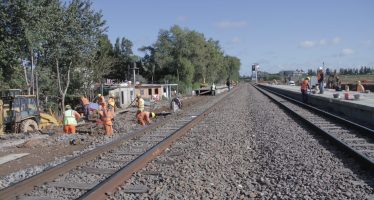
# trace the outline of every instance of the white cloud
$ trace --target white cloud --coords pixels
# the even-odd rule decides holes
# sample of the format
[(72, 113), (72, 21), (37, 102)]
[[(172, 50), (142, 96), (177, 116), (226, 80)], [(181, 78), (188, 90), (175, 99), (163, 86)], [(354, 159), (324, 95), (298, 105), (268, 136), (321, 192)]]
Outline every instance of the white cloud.
[(248, 26), (248, 23), (245, 21), (236, 21), (225, 20), (221, 21), (217, 23), (216, 22), (216, 27), (223, 29), (236, 28), (243, 28)]
[(309, 40), (307, 40), (300, 43), (300, 45), (301, 47), (306, 48), (311, 48), (315, 46), (316, 44), (316, 42)]
[(328, 39), (312, 40), (306, 40), (300, 43), (299, 46), (303, 48), (310, 48), (320, 46), (332, 45), (336, 45), (340, 44), (342, 40), (341, 39), (340, 37), (336, 37), (330, 40)]
[(321, 39), (318, 44), (322, 46), (326, 45), (327, 43), (328, 42), (324, 39)]
[(349, 48), (345, 48), (344, 50), (343, 48), (340, 54), (342, 56), (346, 56), (354, 54), (354, 50)]
[(341, 42), (341, 38), (340, 37), (336, 37), (332, 39), (331, 43), (335, 45), (342, 43)]
[(241, 42), (241, 39), (239, 37), (235, 37), (233, 38), (232, 38), (230, 42), (232, 43), (230, 44), (237, 44)]
[(186, 16), (178, 16), (177, 19), (177, 21), (181, 22), (185, 22), (188, 21), (189, 18)]

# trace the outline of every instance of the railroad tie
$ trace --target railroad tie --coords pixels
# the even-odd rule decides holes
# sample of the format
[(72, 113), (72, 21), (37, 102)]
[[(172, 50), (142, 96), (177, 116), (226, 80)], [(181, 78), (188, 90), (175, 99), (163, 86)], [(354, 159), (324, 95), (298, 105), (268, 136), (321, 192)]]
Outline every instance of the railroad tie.
[(147, 186), (143, 185), (128, 185), (130, 186), (125, 186), (121, 191), (125, 192), (126, 193), (135, 193), (139, 194), (141, 193), (145, 193), (149, 191), (149, 188)]
[(370, 144), (366, 143), (365, 145), (365, 143), (361, 144), (353, 143), (355, 144), (349, 144), (349, 146), (354, 147), (374, 147), (374, 144)]
[(113, 152), (117, 155), (134, 155), (135, 156), (143, 154), (145, 152), (135, 151), (122, 151), (118, 152)]
[(58, 199), (45, 196), (24, 196), (18, 199), (21, 200), (60, 200)]
[(368, 153), (374, 153), (374, 149), (363, 149), (359, 150), (356, 151), (358, 151)]
[(112, 174), (118, 170), (114, 169), (106, 168), (103, 169), (91, 167), (82, 167), (84, 168), (80, 168), (79, 170), (90, 174)]
[(167, 159), (169, 160), (156, 160), (155, 162), (158, 164), (168, 165), (172, 165), (177, 161), (171, 160)]
[(168, 154), (165, 154), (170, 157), (175, 157), (180, 156), (184, 154), (183, 152), (172, 152)]
[(100, 182), (89, 183), (91, 184), (85, 183), (76, 183), (70, 182), (60, 181), (58, 182), (54, 182), (48, 183), (48, 186), (54, 187), (65, 188), (74, 189), (89, 190), (91, 189), (99, 183)]
[(159, 171), (141, 171), (143, 172), (139, 172), (143, 175), (147, 175), (156, 176), (160, 176), (161, 174), (161, 172)]

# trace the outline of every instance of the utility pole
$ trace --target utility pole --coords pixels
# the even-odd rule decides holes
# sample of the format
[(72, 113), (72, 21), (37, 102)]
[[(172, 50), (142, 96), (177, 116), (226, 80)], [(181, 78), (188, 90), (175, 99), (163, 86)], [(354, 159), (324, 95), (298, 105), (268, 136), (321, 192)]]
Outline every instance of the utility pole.
[(136, 71), (134, 70), (140, 69), (136, 67), (136, 62), (134, 62), (133, 67), (134, 68), (130, 68), (133, 70), (133, 74), (134, 82), (133, 81), (134, 89), (134, 94), (135, 96), (135, 92), (136, 78)]
[(255, 80), (257, 84), (258, 80), (258, 75), (257, 77), (258, 74), (257, 73), (259, 66), (260, 65), (256, 63), (252, 65), (252, 80)]

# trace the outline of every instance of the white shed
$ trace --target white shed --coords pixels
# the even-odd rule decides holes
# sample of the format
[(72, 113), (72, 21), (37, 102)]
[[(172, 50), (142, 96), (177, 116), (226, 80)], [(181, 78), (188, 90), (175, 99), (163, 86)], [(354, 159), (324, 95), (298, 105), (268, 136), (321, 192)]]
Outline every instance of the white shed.
[(111, 95), (115, 97), (116, 101), (116, 105), (119, 107), (124, 108), (128, 107), (134, 98), (135, 98), (134, 93), (134, 88), (126, 87), (122, 87), (120, 86), (117, 88), (109, 91), (109, 95)]

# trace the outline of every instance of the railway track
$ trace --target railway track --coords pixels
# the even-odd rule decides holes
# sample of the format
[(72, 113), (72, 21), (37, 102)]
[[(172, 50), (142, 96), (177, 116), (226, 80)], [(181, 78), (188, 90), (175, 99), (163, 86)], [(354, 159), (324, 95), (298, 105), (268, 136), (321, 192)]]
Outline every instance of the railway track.
[(374, 130), (364, 127), (360, 125), (324, 111), (290, 98), (278, 93), (255, 86), (253, 86), (293, 115), (299, 118), (308, 125), (318, 132), (327, 137), (345, 150), (353, 155), (360, 162), (365, 166), (374, 171)]
[[(107, 195), (112, 193), (135, 172), (143, 167), (151, 160), (161, 153), (174, 142), (202, 120), (210, 112), (228, 95), (232, 95), (235, 91), (218, 96), (206, 104), (197, 106), (187, 111), (182, 112), (176, 115), (142, 129), (136, 131), (117, 140), (85, 153), (57, 166), (22, 181), (0, 190), (0, 199), (25, 199), (23, 200), (46, 199), (50, 200), (57, 199), (105, 199)], [(142, 188), (134, 188), (134, 190), (142, 190)]]

